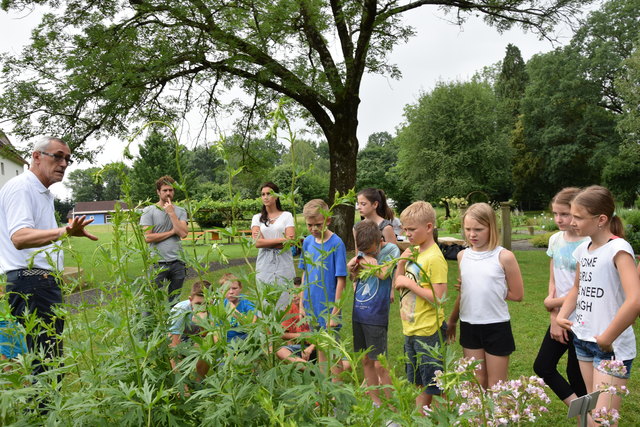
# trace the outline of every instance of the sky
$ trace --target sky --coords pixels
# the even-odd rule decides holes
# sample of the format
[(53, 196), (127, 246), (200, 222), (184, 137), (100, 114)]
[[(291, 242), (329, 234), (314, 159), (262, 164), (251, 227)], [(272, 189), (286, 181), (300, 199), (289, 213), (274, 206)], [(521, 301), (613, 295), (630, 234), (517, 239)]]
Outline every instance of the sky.
[[(366, 75), (362, 82), (358, 137), (362, 148), (371, 133), (386, 131), (393, 135), (403, 120), (403, 110), (406, 105), (416, 103), (421, 93), (432, 90), (439, 81), (467, 80), (484, 67), (493, 64), (503, 59), (508, 42), (518, 46), (525, 60), (538, 53), (547, 52), (569, 41), (572, 32), (565, 26), (556, 29), (557, 43), (553, 44), (547, 40), (540, 40), (537, 35), (517, 29), (501, 34), (478, 18), (472, 18), (461, 27), (451, 24), (436, 7), (423, 7), (405, 14), (405, 22), (413, 26), (417, 34), (405, 44), (396, 47), (389, 57), (390, 62), (396, 64), (402, 73), (402, 77), (397, 80), (378, 75)], [(37, 13), (0, 11), (0, 52), (19, 53), (22, 46), (28, 42), (31, 30), (39, 21), (41, 15)], [(121, 154), (124, 143), (111, 138), (108, 142), (110, 148), (97, 157), (95, 164), (102, 164), (121, 159)], [(50, 188), (58, 198), (65, 198), (70, 194), (63, 181)], [(86, 168), (92, 166), (87, 161), (72, 165), (73, 168)], [(25, 143), (8, 134), (15, 146), (24, 147)], [(220, 130), (228, 135), (233, 131), (229, 128)], [(197, 128), (197, 124), (189, 123), (186, 127)], [(192, 146), (187, 142), (181, 141), (188, 146)]]

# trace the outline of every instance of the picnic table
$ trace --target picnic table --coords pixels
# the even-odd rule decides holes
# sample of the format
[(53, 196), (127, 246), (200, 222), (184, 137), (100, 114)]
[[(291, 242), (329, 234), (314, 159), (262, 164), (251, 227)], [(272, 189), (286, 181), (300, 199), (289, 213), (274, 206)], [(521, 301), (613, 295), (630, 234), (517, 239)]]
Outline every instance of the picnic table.
[[(466, 242), (464, 240), (453, 237), (439, 237), (437, 240), (439, 244), (443, 244), (449, 246), (455, 244), (466, 246)], [(401, 252), (402, 252), (412, 245), (407, 241), (398, 241), (397, 245)]]

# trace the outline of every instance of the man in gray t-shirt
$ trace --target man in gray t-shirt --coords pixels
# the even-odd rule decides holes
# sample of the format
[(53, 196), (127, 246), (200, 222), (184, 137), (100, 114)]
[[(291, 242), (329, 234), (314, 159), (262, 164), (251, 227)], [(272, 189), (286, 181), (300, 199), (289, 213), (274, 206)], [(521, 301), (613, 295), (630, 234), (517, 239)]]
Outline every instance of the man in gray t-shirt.
[(172, 204), (174, 193), (173, 184), (175, 180), (169, 176), (163, 176), (156, 181), (156, 188), (159, 199), (158, 203), (144, 208), (139, 224), (145, 228), (145, 241), (150, 244), (152, 252), (159, 257), (158, 266), (161, 270), (156, 278), (157, 285), (162, 287), (165, 280), (169, 282), (168, 292), (170, 303), (178, 298), (186, 275), (185, 263), (181, 259), (181, 239), (187, 236), (188, 231), (187, 224), (187, 215), (185, 209)]

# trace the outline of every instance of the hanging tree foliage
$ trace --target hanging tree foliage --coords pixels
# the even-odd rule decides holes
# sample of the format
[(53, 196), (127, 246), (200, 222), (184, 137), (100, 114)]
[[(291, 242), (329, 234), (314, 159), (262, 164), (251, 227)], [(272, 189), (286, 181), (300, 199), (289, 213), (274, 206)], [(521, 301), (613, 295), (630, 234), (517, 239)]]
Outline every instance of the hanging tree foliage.
[[(186, 0), (181, 2), (162, 0), (52, 1), (3, 0), (1, 8), (18, 10), (36, 5), (49, 5), (55, 12), (45, 15), (32, 40), (19, 57), (4, 56), (0, 115), (13, 123), (15, 132), (26, 138), (36, 134), (52, 133), (66, 137), (77, 155), (93, 155), (85, 143), (88, 139), (106, 135), (129, 135), (131, 125), (150, 119), (180, 117), (185, 111), (198, 110), (205, 120), (214, 117), (221, 106), (220, 93), (237, 85), (252, 95), (246, 107), (234, 102), (236, 108), (246, 113), (247, 123), (269, 110), (268, 105), (279, 95), (295, 100), (296, 113), (320, 129), (329, 144), (331, 169), (329, 198), (354, 186), (356, 177), (358, 111), (362, 78), (365, 72), (398, 77), (400, 70), (386, 59), (396, 44), (406, 42), (414, 30), (401, 21), (402, 14), (423, 6), (437, 7), (461, 25), (468, 16), (481, 14), (488, 24), (502, 31), (517, 25), (545, 34), (560, 20), (567, 19), (588, 2), (575, 0), (427, 0), (405, 1), (300, 0), (252, 1)], [(333, 222), (339, 234), (350, 241), (354, 207), (339, 207)]]

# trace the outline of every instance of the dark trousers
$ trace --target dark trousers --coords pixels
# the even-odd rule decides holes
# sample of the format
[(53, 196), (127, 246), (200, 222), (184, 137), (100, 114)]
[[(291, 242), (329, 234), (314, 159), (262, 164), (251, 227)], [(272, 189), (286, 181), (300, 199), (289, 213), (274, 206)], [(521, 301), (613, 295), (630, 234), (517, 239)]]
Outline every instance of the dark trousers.
[[(12, 314), (25, 326), (28, 317), (33, 314), (42, 322), (26, 336), (27, 347), (29, 351), (34, 351), (37, 355), (42, 349), (46, 359), (61, 356), (63, 352), (62, 334), (64, 327), (64, 319), (56, 316), (53, 312), (54, 306), (62, 303), (62, 292), (55, 278), (51, 275), (20, 277), (14, 272), (8, 272), (7, 277), (7, 284), (6, 289)], [(33, 374), (43, 373), (47, 368), (43, 360), (35, 360)]]
[(156, 283), (158, 287), (164, 287), (166, 282), (168, 282), (168, 287), (167, 291), (169, 296), (169, 302), (172, 304), (179, 298), (186, 275), (186, 267), (184, 262), (178, 260), (171, 262), (160, 262), (156, 268), (161, 269), (156, 278)]
[[(579, 364), (573, 343), (573, 332), (568, 332), (569, 338), (567, 344), (563, 344), (551, 338), (549, 326), (545, 335), (534, 364), (534, 370), (562, 401), (574, 393), (579, 397), (586, 394), (586, 387), (580, 371)], [(568, 352), (566, 372), (568, 383), (557, 369), (558, 363), (565, 352)]]

